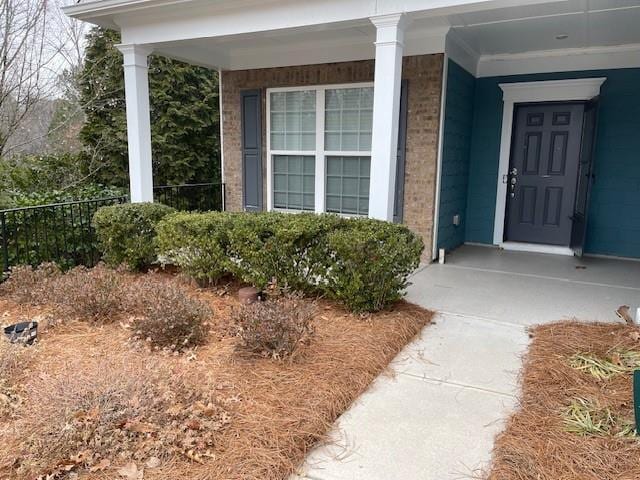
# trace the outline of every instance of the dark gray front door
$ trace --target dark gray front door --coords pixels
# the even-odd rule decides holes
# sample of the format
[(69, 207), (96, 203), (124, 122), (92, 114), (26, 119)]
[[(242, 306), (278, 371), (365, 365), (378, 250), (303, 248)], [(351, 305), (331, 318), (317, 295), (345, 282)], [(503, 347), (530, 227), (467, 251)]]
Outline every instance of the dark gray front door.
[(538, 104), (516, 106), (514, 118), (514, 130), (508, 180), (505, 240), (512, 241), (568, 246), (570, 243), (575, 200), (583, 121), (584, 104)]

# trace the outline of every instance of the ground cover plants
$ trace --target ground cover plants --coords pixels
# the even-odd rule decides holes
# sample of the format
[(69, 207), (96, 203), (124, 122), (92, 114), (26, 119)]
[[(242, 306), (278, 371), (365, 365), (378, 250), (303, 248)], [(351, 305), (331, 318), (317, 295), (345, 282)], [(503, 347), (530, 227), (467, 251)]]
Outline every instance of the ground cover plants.
[(526, 358), (522, 376), (522, 393), (519, 408), (508, 421), (505, 431), (496, 440), (492, 467), (486, 478), (493, 480), (630, 480), (640, 478), (640, 467), (637, 461), (640, 455), (640, 438), (635, 430), (632, 393), (632, 372), (640, 366), (640, 329), (636, 326), (616, 324), (601, 324), (566, 321), (535, 327), (532, 331), (533, 340)]
[(236, 299), (239, 283), (222, 283), (205, 289), (178, 276), (162, 273), (137, 273), (101, 265), (93, 269), (80, 268), (64, 273), (50, 266), (20, 269), (0, 287), (0, 318), (3, 325), (30, 319), (42, 319), (38, 342), (32, 347), (17, 347), (0, 340), (1, 379), (0, 409), (5, 409), (0, 427), (0, 478), (15, 479), (156, 479), (177, 478), (241, 480), (285, 479), (294, 472), (311, 447), (324, 439), (334, 421), (386, 366), (397, 353), (430, 321), (431, 312), (401, 301), (374, 315), (355, 315), (329, 300), (312, 300), (271, 290), (267, 300), (244, 308)]

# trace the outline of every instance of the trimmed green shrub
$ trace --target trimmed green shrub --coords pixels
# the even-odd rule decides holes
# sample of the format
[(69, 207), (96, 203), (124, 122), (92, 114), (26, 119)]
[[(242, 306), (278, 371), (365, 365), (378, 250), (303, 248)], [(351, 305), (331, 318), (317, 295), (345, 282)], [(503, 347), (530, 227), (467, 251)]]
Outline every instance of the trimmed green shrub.
[(199, 213), (192, 213), (178, 212), (165, 217), (157, 226), (157, 243), (160, 254), (159, 258), (160, 264), (169, 264), (177, 266), (185, 273), (202, 285), (211, 284), (216, 282), (229, 271), (230, 266), (227, 254), (228, 246), (228, 239), (232, 214), (215, 212)]
[(293, 214), (277, 213), (260, 213), (256, 214), (237, 214), (232, 222), (229, 237), (229, 256), (233, 261), (230, 266), (231, 271), (240, 279), (262, 289), (272, 282), (282, 289), (296, 291), (313, 291), (316, 287), (314, 280), (325, 270), (326, 252), (324, 239), (327, 233), (339, 228), (346, 223), (344, 219), (336, 215), (318, 215), (310, 213)]
[(356, 312), (380, 310), (392, 302), (400, 299), (407, 285), (407, 278), (419, 265), (420, 256), (424, 248), (422, 240), (405, 226), (369, 219), (350, 219), (347, 228), (330, 232), (326, 238), (327, 246), (332, 258), (327, 264), (327, 270), (324, 276), (323, 289), (328, 296), (343, 303), (351, 310)]
[(105, 262), (112, 266), (123, 264), (135, 269), (139, 269), (150, 266), (157, 258), (156, 233), (156, 225), (162, 219), (176, 210), (160, 203), (136, 203), (134, 204), (122, 204), (103, 207), (96, 212), (93, 218), (93, 224), (99, 244), (102, 250)]
[(211, 283), (228, 273), (261, 289), (273, 283), (281, 289), (312, 294), (323, 294), (342, 303), (354, 311), (375, 311), (400, 298), (407, 285), (408, 275), (418, 266), (423, 246), (422, 240), (405, 226), (368, 219), (349, 219), (333, 215), (266, 213), (181, 213), (168, 216), (157, 226), (161, 262), (176, 265), (200, 283)]

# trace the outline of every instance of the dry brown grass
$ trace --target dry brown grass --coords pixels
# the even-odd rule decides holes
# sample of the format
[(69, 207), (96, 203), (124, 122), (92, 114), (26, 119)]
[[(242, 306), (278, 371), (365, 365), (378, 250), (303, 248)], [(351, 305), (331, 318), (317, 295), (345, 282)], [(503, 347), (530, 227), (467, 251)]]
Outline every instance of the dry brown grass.
[[(237, 350), (238, 338), (229, 332), (230, 314), (238, 306), (235, 287), (227, 294), (190, 287), (189, 294), (209, 304), (214, 316), (208, 343), (192, 352), (181, 355), (154, 352), (129, 341), (130, 330), (116, 322), (99, 326), (85, 322), (71, 321), (44, 332), (22, 389), (27, 401), (18, 418), (0, 425), (0, 478), (33, 478), (35, 473), (47, 473), (56, 467), (68, 465), (90, 479), (118, 478), (117, 470), (131, 459), (142, 469), (150, 456), (161, 459), (159, 467), (144, 469), (144, 479), (259, 480), (286, 479), (296, 468), (313, 445), (325, 438), (332, 424), (386, 367), (390, 360), (431, 320), (431, 312), (401, 301), (390, 310), (365, 318), (350, 314), (330, 303), (319, 302), (313, 324), (315, 333), (295, 356), (283, 361), (239, 355)], [(198, 417), (203, 436), (212, 456), (206, 456), (207, 448), (196, 448), (194, 455), (180, 448), (144, 447), (148, 435), (152, 440), (167, 433), (122, 432), (124, 419), (154, 425), (154, 432), (176, 432), (163, 426), (174, 422), (167, 409), (153, 407), (152, 396), (188, 407), (210, 403), (224, 413), (224, 426), (208, 425)], [(59, 411), (72, 421), (93, 422), (87, 431), (82, 423), (72, 435), (80, 435), (81, 441), (67, 441)], [(119, 438), (118, 443), (105, 448), (86, 432), (98, 431), (110, 438)], [(114, 409), (94, 407), (104, 404), (118, 405), (118, 421), (113, 421)], [(102, 470), (90, 472), (88, 466), (101, 466), (105, 458), (110, 464)], [(181, 417), (177, 422), (179, 432), (189, 420)], [(10, 312), (18, 311), (6, 303), (0, 302)], [(164, 277), (166, 282), (176, 282), (176, 278)]]
[[(640, 329), (626, 325), (592, 324), (573, 322), (561, 322), (532, 329), (533, 341), (526, 358), (522, 376), (522, 389), (521, 406), (509, 420), (506, 429), (498, 438), (495, 444), (492, 468), (487, 478), (491, 480), (637, 480), (640, 476), (640, 438), (621, 431), (633, 421), (632, 375), (627, 371), (605, 378), (577, 368), (574, 355), (579, 354), (599, 359), (615, 359), (618, 351), (640, 351)], [(571, 411), (586, 404), (591, 410), (591, 421), (602, 424), (588, 432), (572, 423)]]

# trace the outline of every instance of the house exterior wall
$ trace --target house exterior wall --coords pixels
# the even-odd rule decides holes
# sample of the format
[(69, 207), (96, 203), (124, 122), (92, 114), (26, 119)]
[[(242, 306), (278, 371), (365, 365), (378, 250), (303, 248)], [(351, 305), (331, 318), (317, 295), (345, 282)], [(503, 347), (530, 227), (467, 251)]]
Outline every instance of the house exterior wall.
[(479, 78), (475, 81), (474, 109), (467, 195), (467, 218), (465, 236), (466, 242), (493, 243), (493, 232), (496, 201), (496, 183), (498, 167), (502, 116), (502, 93), (498, 83), (556, 80), (592, 77), (607, 77), (601, 88), (594, 166), (595, 179), (591, 192), (585, 249), (585, 253), (633, 257), (640, 257), (640, 134), (640, 68), (625, 69), (601, 70)]
[[(424, 260), (429, 260), (432, 245), (435, 192), (443, 61), (443, 54), (404, 57), (402, 78), (408, 80), (408, 110), (404, 202), (404, 223), (423, 238), (425, 245)], [(247, 89), (263, 89), (263, 119), (266, 119), (266, 89), (278, 87), (368, 82), (374, 80), (374, 60), (276, 68), (222, 72), (222, 105), (224, 168), (224, 181), (226, 185), (226, 209), (230, 211), (242, 211), (242, 170), (240, 92)], [(267, 205), (266, 174), (266, 121), (263, 121), (263, 204)]]
[[(465, 235), (467, 200), (467, 192), (469, 177), (470, 148), (472, 133), (474, 98), (475, 78), (468, 72), (453, 61), (449, 59), (447, 69), (446, 95), (442, 155), (440, 191), (440, 203), (438, 227), (438, 248), (450, 250), (464, 243)], [(460, 215), (460, 223), (457, 227), (453, 222), (454, 215)]]

